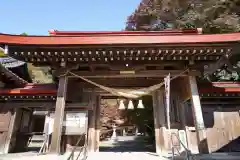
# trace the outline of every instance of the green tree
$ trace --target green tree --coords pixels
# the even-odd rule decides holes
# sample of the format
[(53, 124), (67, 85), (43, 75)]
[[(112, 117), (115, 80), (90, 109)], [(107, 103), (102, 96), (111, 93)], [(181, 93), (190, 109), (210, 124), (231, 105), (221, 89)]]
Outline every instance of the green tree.
[[(47, 67), (39, 67), (35, 66), (31, 63), (27, 63), (27, 68), (30, 75), (32, 79), (33, 83), (49, 83), (53, 82), (53, 78), (51, 72), (51, 68)], [(29, 35), (25, 32), (24, 32), (21, 34), (19, 34), (25, 36)]]
[[(126, 25), (126, 30), (145, 30), (149, 31), (169, 29), (197, 28), (202, 28), (204, 33), (210, 33), (212, 34), (219, 33), (240, 32), (240, 0), (222, 0), (218, 1), (212, 0), (178, 0), (174, 1), (170, 0), (142, 0), (140, 4), (134, 12), (128, 17)], [(240, 64), (239, 65), (240, 55), (236, 55), (230, 59), (232, 66), (224, 66), (218, 70), (214, 75), (210, 75), (210, 79), (215, 81), (224, 80), (240, 80), (239, 72)]]
[(21, 33), (23, 34), (19, 34), (22, 35), (26, 36), (29, 35), (25, 32)]
[(35, 66), (31, 63), (27, 63), (27, 65), (28, 71), (30, 75), (33, 82), (34, 83), (51, 83), (53, 82), (53, 78), (51, 73), (51, 69), (48, 67), (39, 67)]
[(212, 0), (178, 0), (174, 1), (168, 0), (142, 0), (142, 1), (133, 14), (128, 17), (127, 21), (126, 30), (156, 30), (169, 28), (173, 29), (186, 28), (203, 28), (203, 33), (222, 33), (229, 32), (240, 31), (240, 0), (222, 0), (218, 1)]
[(6, 57), (6, 54), (5, 54), (3, 49), (0, 47), (0, 57)]

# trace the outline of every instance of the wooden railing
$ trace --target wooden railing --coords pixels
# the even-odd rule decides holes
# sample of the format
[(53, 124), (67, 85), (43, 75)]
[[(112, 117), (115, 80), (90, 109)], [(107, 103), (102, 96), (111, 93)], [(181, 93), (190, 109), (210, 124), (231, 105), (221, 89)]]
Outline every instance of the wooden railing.
[[(85, 137), (85, 140), (87, 139), (86, 136), (86, 134), (83, 134), (82, 136), (81, 134), (77, 142), (71, 152), (68, 158), (66, 159), (69, 160), (74, 160), (75, 156), (74, 158), (74, 154), (77, 148), (79, 149), (79, 148), (78, 146), (82, 139)], [(76, 160), (78, 160), (78, 159), (82, 152), (84, 155), (84, 156), (83, 160), (86, 160), (87, 158), (87, 146), (86, 140), (83, 146), (81, 146), (78, 154), (76, 157)]]
[(171, 137), (172, 153), (172, 160), (175, 160), (176, 153), (175, 155), (175, 150), (177, 151), (179, 155), (181, 154), (179, 148), (179, 146), (174, 145), (173, 138), (173, 137), (177, 138), (177, 141), (178, 139), (180, 145), (184, 148), (185, 152), (185, 156), (184, 159), (187, 160), (196, 160), (196, 158), (187, 147), (183, 143), (179, 137), (178, 134), (174, 133), (171, 133)]

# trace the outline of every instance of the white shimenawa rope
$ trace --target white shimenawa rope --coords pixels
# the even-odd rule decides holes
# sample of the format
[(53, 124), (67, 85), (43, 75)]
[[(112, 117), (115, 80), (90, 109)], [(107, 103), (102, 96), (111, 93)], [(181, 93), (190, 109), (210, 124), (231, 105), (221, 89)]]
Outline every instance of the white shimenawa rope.
[[(70, 71), (66, 71), (64, 74), (59, 76), (60, 77), (70, 75), (77, 77), (85, 81), (102, 89), (116, 96), (128, 98), (135, 99), (139, 98), (143, 96), (148, 95), (154, 91), (160, 88), (164, 85), (164, 81), (159, 83), (159, 84), (154, 85), (149, 87), (132, 90), (129, 90), (119, 89), (107, 87), (92, 81), (88, 79), (87, 79), (83, 76), (78, 75)], [(189, 69), (187, 69), (185, 70), (179, 74), (175, 76), (170, 79), (171, 81), (175, 79), (180, 76), (189, 71)]]

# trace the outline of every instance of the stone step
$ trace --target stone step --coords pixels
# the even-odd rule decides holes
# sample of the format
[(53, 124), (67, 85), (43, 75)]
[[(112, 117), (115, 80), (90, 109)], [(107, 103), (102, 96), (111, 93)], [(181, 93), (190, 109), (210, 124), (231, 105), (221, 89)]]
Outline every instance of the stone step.
[(44, 135), (33, 135), (31, 139), (33, 141), (44, 141), (45, 137)]
[(33, 137), (31, 139), (30, 143), (28, 144), (28, 148), (32, 148), (41, 147), (45, 139), (46, 138), (42, 135), (33, 135)]

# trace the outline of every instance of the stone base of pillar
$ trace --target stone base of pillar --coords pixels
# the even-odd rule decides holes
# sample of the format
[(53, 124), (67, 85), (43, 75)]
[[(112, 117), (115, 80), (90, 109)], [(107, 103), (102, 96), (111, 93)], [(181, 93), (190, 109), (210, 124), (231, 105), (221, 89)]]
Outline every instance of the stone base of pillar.
[(165, 155), (169, 153), (169, 151), (171, 151), (170, 143), (169, 132), (166, 128), (167, 127), (161, 127), (159, 133), (160, 131), (160, 142), (161, 154)]
[(88, 152), (94, 152), (95, 144), (95, 129), (93, 128), (89, 128), (88, 131)]

